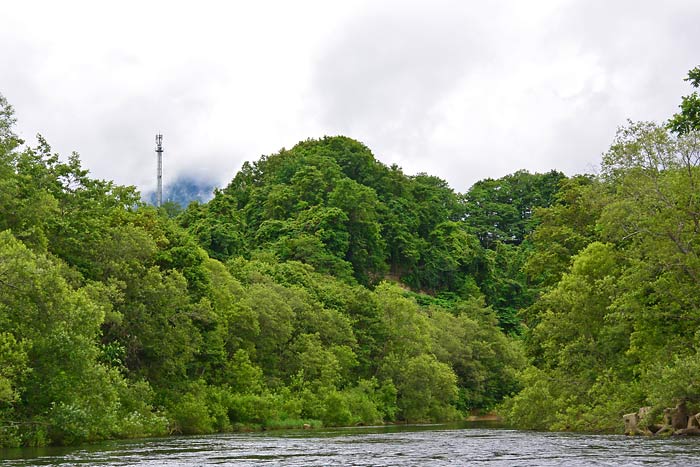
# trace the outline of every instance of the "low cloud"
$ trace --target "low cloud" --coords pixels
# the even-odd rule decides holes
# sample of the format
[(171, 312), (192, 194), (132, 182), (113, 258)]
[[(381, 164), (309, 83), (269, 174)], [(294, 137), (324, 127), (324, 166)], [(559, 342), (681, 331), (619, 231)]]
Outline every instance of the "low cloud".
[(535, 7), (516, 2), (494, 2), (474, 8), (461, 2), (443, 2), (430, 5), (393, 3), (373, 6), (342, 24), (316, 64), (313, 80), (317, 110), (323, 127), (350, 134), (365, 141), (378, 154), (413, 171), (427, 171), (442, 176), (461, 192), (482, 177), (499, 177), (522, 168), (537, 171), (560, 169), (570, 174), (594, 171), (616, 128), (628, 119), (665, 119), (672, 113), (684, 88), (682, 79), (696, 57), (692, 45), (700, 40), (700, 29), (688, 27), (684, 18), (697, 17), (700, 6), (689, 2), (668, 2), (661, 13), (653, 2), (621, 2), (611, 6), (598, 2), (545, 2)]
[(457, 191), (465, 191), (478, 179), (499, 177), (523, 168), (533, 171), (562, 170), (569, 174), (594, 171), (616, 128), (627, 120), (666, 120), (677, 108), (681, 96), (691, 91), (682, 78), (697, 62), (699, 4), (693, 0), (604, 2), (547, 0), (538, 3), (500, 0), (479, 3), (455, 1), (328, 2), (308, 0), (291, 3), (268, 0), (254, 5), (205, 3), (195, 8), (185, 2), (140, 3), (128, 0), (107, 12), (91, 2), (76, 0), (63, 3), (41, 2), (43, 15), (33, 14), (37, 6), (26, 2), (5, 8), (6, 26), (0, 32), (0, 90), (16, 108), (20, 134), (30, 141), (40, 131), (60, 154), (78, 151), (92, 175), (149, 190), (155, 186), (154, 134), (164, 133), (166, 182), (182, 175), (226, 185), (245, 160), (254, 160), (305, 139), (340, 133), (365, 142), (382, 162), (401, 165), (407, 173), (425, 172), (445, 178)]

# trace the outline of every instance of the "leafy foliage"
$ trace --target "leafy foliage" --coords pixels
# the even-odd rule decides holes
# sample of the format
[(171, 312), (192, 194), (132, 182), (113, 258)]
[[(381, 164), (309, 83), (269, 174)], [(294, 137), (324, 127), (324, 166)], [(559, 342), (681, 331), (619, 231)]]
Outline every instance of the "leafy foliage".
[[(696, 404), (700, 307), (700, 148), (690, 98), (670, 126), (632, 122), (619, 130), (597, 176), (518, 172), (496, 180), (482, 180), (461, 196), (441, 179), (424, 174), (406, 176), (399, 167), (382, 165), (363, 144), (343, 136), (308, 140), (248, 164), (207, 203), (192, 203), (184, 210), (146, 206), (135, 189), (91, 178), (75, 153), (64, 160), (40, 137), (36, 148), (26, 148), (13, 132), (13, 109), (0, 97), (0, 446), (72, 443), (115, 437), (200, 433), (241, 429), (449, 420), (496, 407), (517, 426), (541, 429), (615, 430), (621, 414), (651, 403), (658, 409), (681, 400)], [(697, 68), (688, 77), (697, 86)]]
[[(680, 135), (700, 130), (700, 97), (696, 91), (691, 94), (683, 97), (680, 106), (681, 111), (673, 116), (668, 122), (668, 126), (672, 132)], [(689, 71), (688, 75), (685, 81), (689, 81), (694, 88), (700, 87), (700, 67), (696, 67)]]
[[(502, 405), (503, 412), (518, 426), (545, 429), (622, 430), (621, 415), (651, 404), (657, 411), (683, 401), (697, 405), (695, 370), (697, 363), (697, 334), (700, 305), (698, 276), (700, 263), (698, 178), (700, 174), (700, 146), (697, 131), (674, 133), (656, 123), (631, 123), (619, 130), (609, 151), (603, 157), (602, 173), (598, 179), (580, 179), (560, 192), (566, 202), (540, 212), (544, 220), (531, 236), (536, 251), (527, 264), (528, 273), (541, 280), (545, 293), (522, 315), (528, 326), (527, 349), (535, 366), (522, 373), (521, 381), (525, 389)], [(571, 256), (570, 267), (564, 260)]]
[[(483, 260), (483, 247), (463, 222), (463, 202), (442, 180), (425, 175), (407, 177), (396, 167), (386, 168), (361, 144), (344, 137), (310, 140), (244, 167), (231, 183), (206, 204), (193, 203), (180, 213), (166, 206), (159, 210), (142, 203), (136, 189), (90, 178), (76, 154), (63, 161), (40, 136), (37, 148), (24, 148), (12, 131), (12, 107), (0, 100), (0, 370), (0, 446), (75, 443), (115, 437), (204, 433), (254, 427), (267, 428), (454, 419), (473, 409), (487, 409), (516, 389), (516, 373), (524, 365), (520, 347), (500, 331), (494, 312), (485, 305), (474, 277)], [(412, 292), (394, 283), (396, 277), (448, 300)]]

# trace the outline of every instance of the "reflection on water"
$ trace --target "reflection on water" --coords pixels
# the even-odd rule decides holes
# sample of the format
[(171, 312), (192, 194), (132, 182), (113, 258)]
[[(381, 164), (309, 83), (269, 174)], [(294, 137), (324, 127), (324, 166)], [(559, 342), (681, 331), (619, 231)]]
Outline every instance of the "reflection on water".
[(495, 466), (608, 465), (700, 465), (700, 438), (653, 439), (613, 436), (528, 432), (472, 424), (372, 427), (257, 433), (245, 433), (192, 437), (178, 437), (158, 439), (113, 441), (83, 447), (0, 450), (0, 466), (217, 466), (278, 465), (301, 466), (408, 466), (486, 465)]

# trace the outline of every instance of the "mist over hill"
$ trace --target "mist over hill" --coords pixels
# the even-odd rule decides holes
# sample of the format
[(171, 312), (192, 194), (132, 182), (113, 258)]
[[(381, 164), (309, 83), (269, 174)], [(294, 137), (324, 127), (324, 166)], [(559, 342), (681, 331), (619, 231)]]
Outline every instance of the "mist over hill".
[[(165, 184), (163, 188), (163, 202), (172, 202), (177, 204), (184, 208), (194, 201), (205, 203), (212, 199), (215, 186), (214, 182), (207, 180), (203, 180), (186, 177), (181, 177), (170, 183)], [(156, 195), (156, 191), (150, 191), (142, 193), (142, 199), (149, 204), (155, 205)]]

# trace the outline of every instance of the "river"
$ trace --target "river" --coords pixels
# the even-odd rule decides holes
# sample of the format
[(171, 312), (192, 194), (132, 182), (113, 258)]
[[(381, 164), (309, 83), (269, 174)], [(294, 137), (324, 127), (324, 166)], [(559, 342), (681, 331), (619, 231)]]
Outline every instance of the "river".
[(296, 466), (460, 466), (551, 466), (556, 465), (577, 466), (598, 465), (603, 466), (700, 465), (700, 438), (655, 439), (639, 437), (530, 432), (498, 428), (486, 425), (447, 425), (374, 427), (225, 434), (204, 436), (112, 441), (79, 447), (0, 450), (0, 466), (246, 466), (273, 465)]

